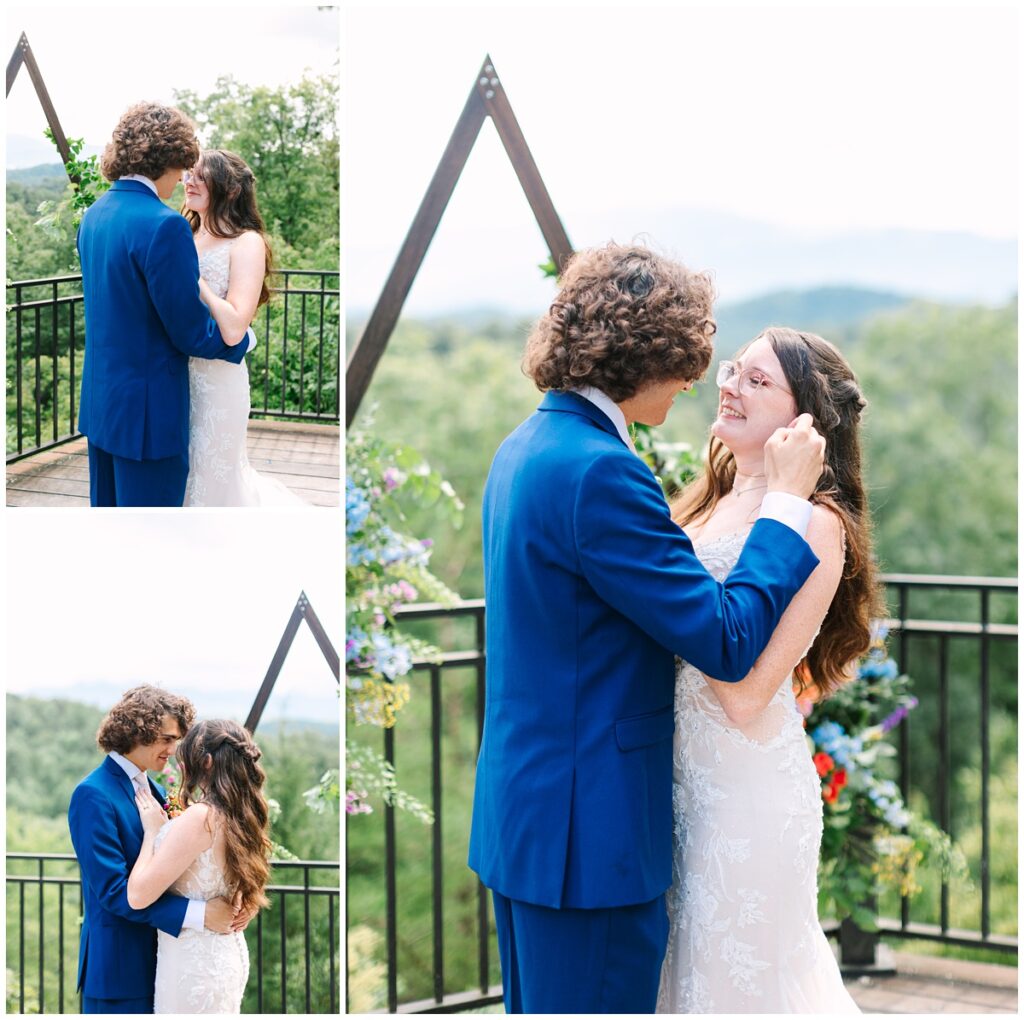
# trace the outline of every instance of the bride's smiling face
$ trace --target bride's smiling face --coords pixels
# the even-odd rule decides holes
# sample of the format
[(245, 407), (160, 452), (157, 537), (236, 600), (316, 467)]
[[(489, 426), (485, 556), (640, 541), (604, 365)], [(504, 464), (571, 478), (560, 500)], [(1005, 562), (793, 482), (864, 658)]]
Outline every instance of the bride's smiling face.
[(201, 169), (198, 165), (183, 175), (185, 196), (185, 205), (187, 209), (198, 214), (203, 214), (208, 209), (210, 199), (208, 186), (202, 174)]
[(781, 364), (768, 339), (761, 336), (732, 360), (734, 373), (719, 389), (718, 415), (710, 430), (735, 455), (751, 454), (762, 455), (764, 444), (778, 428), (788, 426), (798, 413), (797, 404), (791, 393)]

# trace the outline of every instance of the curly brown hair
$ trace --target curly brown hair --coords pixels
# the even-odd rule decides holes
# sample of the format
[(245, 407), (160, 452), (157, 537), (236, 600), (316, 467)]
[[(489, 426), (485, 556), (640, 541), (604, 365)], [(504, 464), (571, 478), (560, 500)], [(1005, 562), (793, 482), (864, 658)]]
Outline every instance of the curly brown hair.
[(151, 102), (139, 102), (125, 111), (114, 130), (110, 141), (103, 151), (100, 162), (101, 171), (106, 180), (114, 181), (123, 176), (137, 174), (156, 180), (170, 169), (185, 169), (193, 166), (199, 155), (200, 148), (192, 121), (178, 109)]
[(114, 751), (125, 755), (136, 746), (154, 744), (161, 735), (164, 716), (169, 716), (177, 721), (183, 734), (189, 729), (195, 717), (195, 708), (189, 700), (151, 685), (146, 684), (135, 687), (125, 692), (118, 703), (113, 706), (101, 723), (96, 736), (99, 747), (106, 752)]
[(542, 391), (596, 387), (617, 403), (630, 398), (646, 384), (675, 379), (698, 380), (710, 364), (715, 323), (712, 314), (714, 291), (708, 274), (693, 272), (643, 246), (627, 246), (611, 243), (599, 248), (582, 250), (569, 259), (561, 278), (561, 287), (548, 312), (537, 323), (527, 343), (522, 369)]
[(266, 776), (259, 763), (262, 753), (246, 729), (232, 720), (204, 720), (188, 731), (179, 746), (176, 756), (182, 775), (182, 803), (185, 808), (197, 799), (217, 810), (225, 823), (225, 862), (227, 876), (234, 893), (240, 893), (242, 909), (249, 911), (269, 904), (264, 892), (269, 876), (269, 808), (262, 791)]
[[(826, 439), (825, 465), (810, 501), (825, 506), (838, 515), (845, 533), (845, 564), (840, 582), (816, 639), (793, 672), (802, 690), (812, 689), (825, 698), (850, 678), (850, 665), (868, 650), (871, 639), (871, 619), (881, 614), (882, 604), (873, 557), (870, 513), (863, 481), (860, 442), (860, 419), (867, 402), (849, 364), (832, 344), (815, 334), (771, 326), (754, 339), (766, 338), (777, 356), (800, 413), (811, 413), (815, 429)], [(672, 505), (672, 517), (681, 525), (708, 518), (721, 498), (732, 489), (736, 471), (734, 455), (718, 438), (712, 437), (703, 476), (689, 485)]]

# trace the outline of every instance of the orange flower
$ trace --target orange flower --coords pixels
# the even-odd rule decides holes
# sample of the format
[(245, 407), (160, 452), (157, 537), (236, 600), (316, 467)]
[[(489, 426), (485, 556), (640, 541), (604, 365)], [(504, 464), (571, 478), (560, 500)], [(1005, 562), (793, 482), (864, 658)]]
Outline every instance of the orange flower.
[(822, 795), (826, 803), (834, 803), (837, 799), (839, 795), (839, 788), (831, 784), (826, 784), (823, 788)]
[(837, 768), (832, 778), (832, 784), (836, 787), (837, 791), (847, 784), (847, 773), (845, 768)]
[(834, 767), (834, 761), (828, 754), (822, 751), (814, 755), (813, 761), (819, 776), (824, 778)]

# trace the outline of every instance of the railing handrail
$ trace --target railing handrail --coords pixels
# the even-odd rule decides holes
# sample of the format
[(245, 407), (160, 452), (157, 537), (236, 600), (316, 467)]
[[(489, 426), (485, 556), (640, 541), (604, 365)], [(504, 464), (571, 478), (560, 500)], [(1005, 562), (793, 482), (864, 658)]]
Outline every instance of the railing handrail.
[[(7, 851), (4, 856), (8, 859), (54, 860), (77, 861), (77, 855), (73, 853), (30, 852), (20, 851)], [(340, 861), (278, 859), (272, 857), (269, 862), (273, 866), (283, 866), (321, 868), (340, 867)]]
[[(10, 281), (6, 283), (7, 289), (72, 282), (82, 280), (82, 273), (47, 277), (35, 279)], [(332, 276), (340, 276), (340, 269), (282, 269), (271, 270), (271, 277), (281, 275)]]

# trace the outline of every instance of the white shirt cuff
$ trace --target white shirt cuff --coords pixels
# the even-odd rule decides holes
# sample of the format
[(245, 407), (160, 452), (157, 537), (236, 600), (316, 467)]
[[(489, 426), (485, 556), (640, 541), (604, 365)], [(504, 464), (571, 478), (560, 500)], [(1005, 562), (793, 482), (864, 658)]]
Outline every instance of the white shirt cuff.
[(205, 916), (206, 902), (202, 900), (197, 900), (189, 899), (184, 919), (182, 925), (182, 929), (193, 929), (201, 931), (205, 929)]
[(812, 511), (812, 505), (809, 501), (785, 492), (773, 491), (766, 493), (762, 503), (759, 517), (773, 519), (795, 531), (801, 538), (805, 538)]
[(247, 328), (246, 336), (248, 339), (248, 345), (246, 351), (248, 353), (255, 349), (257, 342), (256, 336), (251, 326)]

